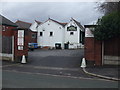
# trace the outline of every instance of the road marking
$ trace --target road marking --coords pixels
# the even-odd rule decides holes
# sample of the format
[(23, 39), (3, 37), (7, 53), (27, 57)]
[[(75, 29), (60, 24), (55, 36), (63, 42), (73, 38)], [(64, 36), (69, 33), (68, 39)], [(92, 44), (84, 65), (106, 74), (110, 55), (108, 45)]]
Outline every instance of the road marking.
[(12, 66), (19, 65), (21, 64), (11, 64), (9, 65), (2, 65), (2, 67), (7, 67)]
[(11, 64), (13, 65), (6, 65), (1, 67), (6, 67), (15, 66), (22, 67), (33, 68), (38, 69), (42, 69), (55, 70), (62, 70), (75, 71), (79, 71), (79, 68), (64, 68), (52, 67), (40, 66), (28, 65), (15, 64)]
[(52, 67), (39, 66), (27, 65), (28, 66), (22, 65), (18, 65), (21, 67), (26, 67), (39, 69), (44, 69), (57, 70), (65, 70), (74, 71), (78, 71), (80, 69), (78, 68), (64, 68)]
[(66, 77), (64, 78), (68, 77), (67, 78), (80, 79), (84, 79), (88, 80), (86, 79), (91, 80), (99, 80), (103, 81), (116, 82), (116, 81), (107, 80), (105, 79), (101, 79), (89, 78), (80, 77), (70, 76), (59, 75), (51, 74), (39, 73), (24, 72), (15, 70), (4, 70), (2, 71), (10, 72), (21, 73), (26, 74), (39, 75), (43, 75), (57, 77)]

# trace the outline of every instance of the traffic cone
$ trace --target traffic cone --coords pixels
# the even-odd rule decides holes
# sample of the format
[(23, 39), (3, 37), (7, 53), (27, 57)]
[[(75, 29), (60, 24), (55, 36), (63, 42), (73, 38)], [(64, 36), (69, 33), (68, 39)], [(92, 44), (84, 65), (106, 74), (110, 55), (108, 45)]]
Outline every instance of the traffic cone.
[(86, 67), (86, 62), (84, 57), (82, 60), (81, 67), (84, 68)]
[(24, 54), (22, 57), (22, 59), (21, 63), (24, 64), (26, 63), (26, 59)]

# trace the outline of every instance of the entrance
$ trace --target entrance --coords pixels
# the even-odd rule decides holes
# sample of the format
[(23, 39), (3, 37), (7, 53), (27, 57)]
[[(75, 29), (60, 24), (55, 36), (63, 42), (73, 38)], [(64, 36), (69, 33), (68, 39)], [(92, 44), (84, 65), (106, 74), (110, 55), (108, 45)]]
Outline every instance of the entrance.
[(69, 49), (69, 44), (65, 43), (67, 44), (64, 44), (64, 49)]
[(61, 49), (61, 43), (56, 43), (55, 46), (56, 49)]

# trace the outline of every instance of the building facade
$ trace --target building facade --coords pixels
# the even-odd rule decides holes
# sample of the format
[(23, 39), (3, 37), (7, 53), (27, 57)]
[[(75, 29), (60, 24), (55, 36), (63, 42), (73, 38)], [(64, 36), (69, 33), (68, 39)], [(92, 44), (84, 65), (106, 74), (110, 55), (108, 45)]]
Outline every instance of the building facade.
[(27, 31), (29, 39), (28, 37), (28, 43), (37, 43), (37, 32), (36, 31), (32, 31), (30, 28), (30, 26), (33, 24), (31, 23), (26, 22), (18, 20), (17, 19), (16, 23), (18, 26), (18, 28), (22, 29)]
[(14, 23), (5, 17), (0, 15), (0, 19), (2, 20), (1, 26), (0, 24), (1, 30), (0, 35), (1, 41), (0, 43), (2, 47), (1, 47), (2, 49), (0, 53), (0, 57), (2, 57), (2, 60), (9, 60), (15, 62), (21, 62), (22, 58), (22, 57), (24, 54), (26, 58), (28, 55), (28, 36), (26, 32), (23, 28), (21, 29), (19, 28), (17, 24)]
[(9, 60), (13, 61), (14, 59), (14, 29), (18, 28), (17, 27), (17, 25), (5, 17), (1, 15), (0, 16), (0, 20), (2, 20), (1, 24), (0, 25), (0, 30), (1, 28), (0, 33), (0, 40), (1, 38), (0, 44), (1, 48), (0, 53), (0, 57), (2, 57), (2, 60)]
[(84, 36), (83, 37), (84, 33), (84, 29), (80, 23), (75, 20), (76, 19), (71, 18), (70, 22), (65, 25), (65, 36), (64, 40), (65, 38), (65, 43), (69, 43), (69, 47), (70, 49), (75, 48), (80, 48), (82, 46), (83, 42), (82, 43)]
[(37, 37), (37, 41), (39, 46), (43, 47), (48, 46), (46, 47), (51, 47), (51, 48), (55, 47), (56, 44), (60, 45), (62, 49), (64, 46), (64, 26), (60, 23), (51, 19), (48, 19), (47, 21), (39, 25), (37, 29), (38, 29)]
[[(33, 23), (33, 25), (31, 27), (34, 31), (37, 31), (37, 40), (38, 46), (43, 47), (57, 48), (61, 49), (59, 48), (65, 49), (63, 48), (67, 49), (72, 48), (70, 49), (75, 48), (81, 48), (79, 47), (83, 44), (82, 41), (84, 39), (82, 39), (84, 35), (83, 36), (84, 32), (84, 29), (81, 24), (72, 18), (71, 19), (69, 23), (62, 23), (57, 21), (50, 18), (48, 20), (43, 23), (38, 24), (37, 22)], [(36, 30), (35, 29), (36, 26)]]

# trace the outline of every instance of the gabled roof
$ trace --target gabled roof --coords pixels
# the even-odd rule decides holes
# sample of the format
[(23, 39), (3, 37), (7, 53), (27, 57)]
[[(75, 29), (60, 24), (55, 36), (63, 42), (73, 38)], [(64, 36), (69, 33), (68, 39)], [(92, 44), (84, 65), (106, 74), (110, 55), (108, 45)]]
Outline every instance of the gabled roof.
[(79, 22), (72, 18), (72, 19), (78, 26), (84, 30), (84, 27), (79, 23), (81, 22)]
[(3, 20), (1, 21), (0, 22), (1, 25), (5, 25), (10, 26), (17, 27), (17, 25), (5, 17), (1, 15), (0, 16), (0, 20)]
[(38, 25), (42, 23), (42, 22), (36, 20), (34, 21), (38, 23)]
[(63, 26), (64, 26), (68, 23), (62, 23), (57, 21), (50, 18), (47, 20), (50, 20), (59, 24)]
[(25, 22), (23, 21), (17, 20), (16, 23), (18, 26), (18, 28), (30, 29), (28, 28), (30, 27), (32, 23)]

